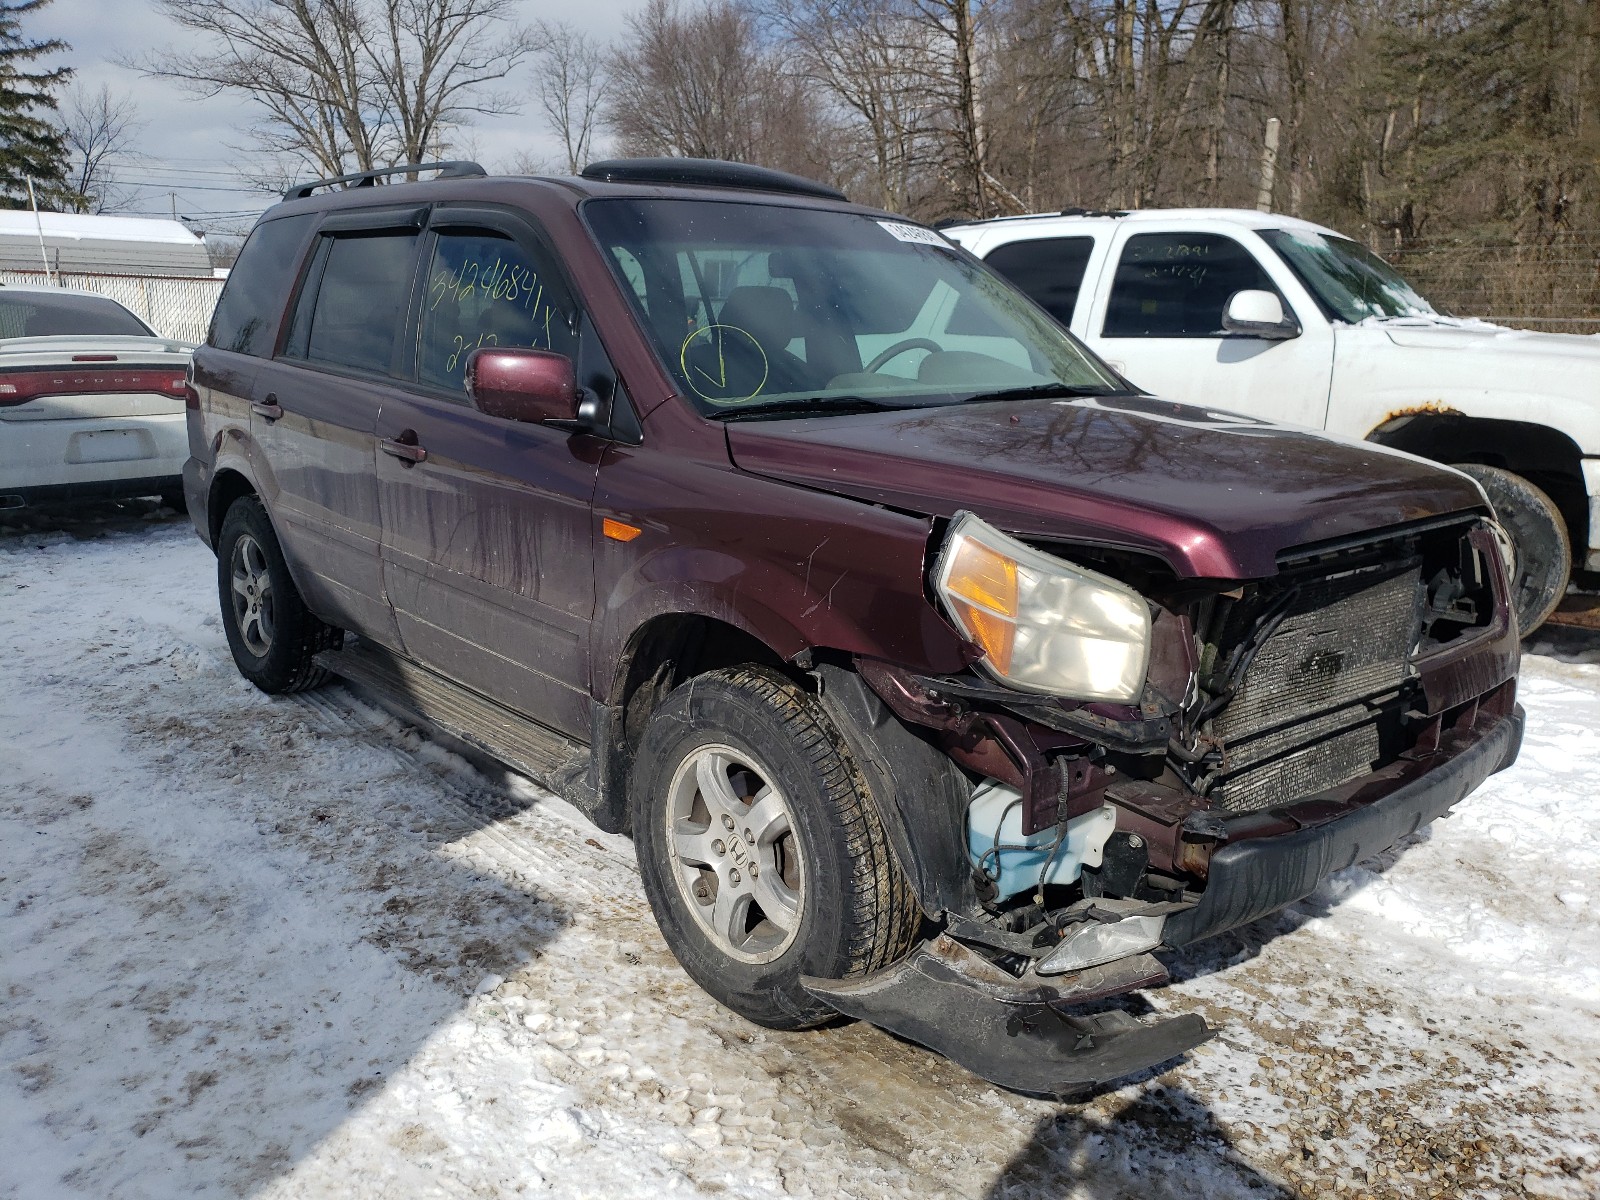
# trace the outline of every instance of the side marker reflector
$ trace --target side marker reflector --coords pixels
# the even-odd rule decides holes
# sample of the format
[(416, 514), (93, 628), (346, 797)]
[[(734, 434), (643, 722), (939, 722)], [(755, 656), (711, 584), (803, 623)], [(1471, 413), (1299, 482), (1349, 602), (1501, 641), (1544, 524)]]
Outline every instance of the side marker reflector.
[(610, 518), (603, 518), (603, 532), (606, 537), (624, 543), (632, 541), (642, 533), (641, 528)]

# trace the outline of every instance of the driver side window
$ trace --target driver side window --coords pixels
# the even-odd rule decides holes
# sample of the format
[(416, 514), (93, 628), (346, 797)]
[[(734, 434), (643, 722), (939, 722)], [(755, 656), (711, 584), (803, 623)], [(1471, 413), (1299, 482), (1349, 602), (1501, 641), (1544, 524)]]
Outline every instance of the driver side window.
[(418, 327), (416, 371), (419, 382), (464, 393), (465, 363), (472, 350), (486, 346), (536, 348), (576, 357), (577, 339), (572, 332), (569, 314), (554, 306), (555, 295), (546, 285), (547, 274), (542, 263), (521, 244), (500, 233), (486, 230), (445, 230), (437, 235), (428, 265)]
[(1240, 290), (1278, 291), (1253, 255), (1231, 237), (1200, 233), (1155, 233), (1130, 236), (1119, 257), (1102, 332), (1103, 337), (1180, 338), (1207, 338), (1223, 336), (1223, 314), (1229, 299)]

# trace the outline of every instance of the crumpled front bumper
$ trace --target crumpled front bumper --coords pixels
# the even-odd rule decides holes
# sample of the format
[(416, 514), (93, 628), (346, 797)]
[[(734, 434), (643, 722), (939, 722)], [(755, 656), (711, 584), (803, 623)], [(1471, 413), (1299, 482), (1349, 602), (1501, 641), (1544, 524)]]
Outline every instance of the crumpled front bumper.
[(1514, 763), (1521, 745), (1525, 716), (1520, 704), (1445, 760), (1377, 801), (1328, 822), (1292, 832), (1227, 844), (1212, 856), (1205, 891), (1195, 908), (1169, 916), (1162, 932), (1165, 946), (1179, 948), (1248, 923), (1310, 895), (1325, 878), (1391, 847), (1452, 808), (1494, 773)]
[(1065, 1098), (1181, 1055), (1208, 1039), (1213, 1034), (1202, 1017), (1190, 1013), (1147, 1024), (1114, 1007), (1090, 1013), (1082, 1008), (1095, 1000), (1167, 981), (1166, 969), (1150, 955), (1139, 955), (1058, 980), (1010, 976), (947, 935), (939, 935), (887, 969), (863, 977), (846, 980), (802, 979), (807, 988), (845, 1015), (863, 1019), (934, 1050), (990, 1082), (1026, 1094)]
[[(947, 934), (940, 934), (892, 966), (868, 976), (846, 980), (804, 979), (804, 986), (844, 1014), (868, 1021), (936, 1051), (992, 1083), (1028, 1094), (1068, 1097), (1184, 1054), (1212, 1035), (1203, 1018), (1193, 1013), (1145, 1023), (1114, 1007), (1089, 1012), (1090, 1003), (1167, 981), (1167, 970), (1148, 953), (1065, 976), (1011, 975)], [(1441, 815), (1518, 756), (1525, 718), (1519, 705), (1510, 715), (1490, 719), (1441, 747), (1426, 771), (1371, 803), (1323, 823), (1226, 845), (1212, 857), (1206, 889), (1195, 906), (1168, 915), (1163, 933), (1167, 948), (1182, 946), (1252, 921), (1309, 895), (1329, 875), (1377, 854)]]

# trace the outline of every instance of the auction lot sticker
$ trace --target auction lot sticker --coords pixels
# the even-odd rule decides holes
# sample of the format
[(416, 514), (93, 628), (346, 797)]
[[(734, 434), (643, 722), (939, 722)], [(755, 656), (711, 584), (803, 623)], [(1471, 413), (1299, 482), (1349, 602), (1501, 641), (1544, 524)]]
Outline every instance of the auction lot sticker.
[(949, 242), (935, 231), (907, 223), (879, 221), (878, 224), (896, 239), (904, 242), (929, 245), (948, 250), (952, 247)]

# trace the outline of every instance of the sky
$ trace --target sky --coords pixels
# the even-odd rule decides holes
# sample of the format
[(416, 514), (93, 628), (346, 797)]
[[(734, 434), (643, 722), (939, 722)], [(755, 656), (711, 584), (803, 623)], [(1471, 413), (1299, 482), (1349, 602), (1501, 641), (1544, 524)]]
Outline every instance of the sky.
[[(195, 46), (197, 39), (165, 18), (151, 0), (55, 0), (48, 7), (23, 19), (23, 34), (32, 39), (60, 38), (71, 46), (63, 60), (76, 71), (74, 82), (93, 92), (106, 83), (115, 97), (131, 97), (142, 123), (128, 154), (119, 157), (115, 173), (131, 201), (120, 213), (189, 218), (194, 227), (214, 234), (245, 233), (258, 215), (278, 197), (253, 189), (239, 177), (246, 159), (253, 108), (245, 101), (225, 96), (199, 100), (172, 81), (148, 78), (112, 60)], [(530, 95), (521, 115), (479, 120), (455, 155), (476, 158), (491, 170), (504, 167), (521, 152), (554, 159), (559, 151)], [(521, 20), (563, 20), (597, 37), (617, 37), (637, 0), (587, 0), (582, 6), (548, 0), (520, 0)], [(528, 66), (508, 81), (506, 91), (529, 93)]]

